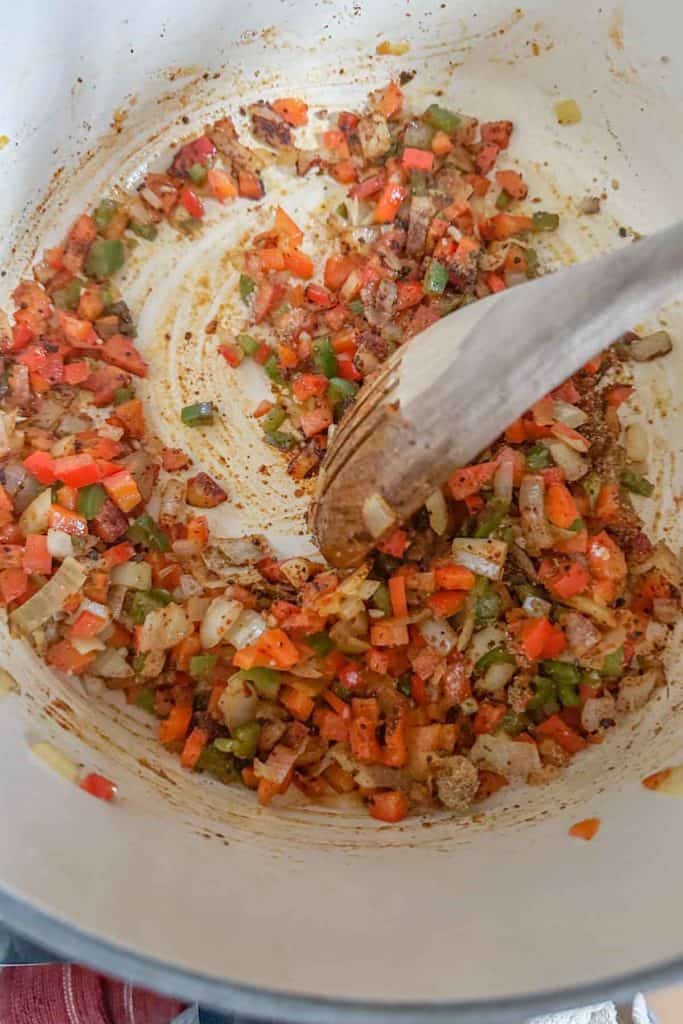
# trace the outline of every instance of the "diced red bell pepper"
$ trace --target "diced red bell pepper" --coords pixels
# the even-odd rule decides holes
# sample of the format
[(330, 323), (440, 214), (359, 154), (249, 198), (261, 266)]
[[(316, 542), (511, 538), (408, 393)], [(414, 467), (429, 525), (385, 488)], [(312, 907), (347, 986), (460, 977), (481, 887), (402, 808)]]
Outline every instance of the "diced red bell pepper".
[(48, 549), (47, 538), (45, 535), (37, 534), (31, 534), (26, 537), (25, 547), (22, 562), (24, 571), (28, 574), (36, 573), (36, 574), (48, 576), (52, 570), (52, 557)]
[(405, 168), (429, 173), (432, 171), (434, 163), (434, 153), (429, 151), (415, 148), (408, 147), (404, 149), (402, 157), (402, 163)]
[(205, 212), (203, 203), (194, 191), (187, 186), (183, 186), (180, 193), (180, 200), (185, 209), (191, 216), (199, 219), (203, 217)]
[(24, 595), (28, 588), (28, 577), (23, 569), (15, 568), (8, 568), (0, 571), (0, 598), (4, 606)]
[(548, 718), (537, 727), (537, 733), (543, 736), (551, 738), (570, 754), (574, 754), (586, 748), (588, 742), (568, 725), (556, 714)]
[(71, 628), (69, 635), (72, 640), (84, 640), (92, 638), (106, 626), (106, 619), (88, 610), (84, 610), (78, 617)]
[(377, 545), (378, 549), (383, 552), (397, 558), (401, 558), (409, 545), (410, 541), (409, 535), (406, 531), (397, 528)]
[(409, 807), (407, 795), (402, 790), (390, 790), (386, 791), (375, 791), (368, 800), (368, 809), (371, 816), (377, 820), (393, 824), (402, 821), (407, 815)]
[(327, 405), (322, 405), (320, 407), (304, 413), (300, 417), (300, 425), (304, 435), (308, 438), (312, 437), (328, 428), (333, 421), (332, 409)]
[(117, 793), (117, 786), (107, 778), (97, 773), (88, 773), (80, 784), (81, 788), (91, 795), (101, 800), (108, 802), (114, 799)]
[(79, 488), (90, 485), (99, 481), (101, 476), (97, 463), (91, 455), (87, 454), (65, 456), (54, 460), (54, 472), (56, 480), (61, 480), (67, 487)]
[(23, 461), (23, 465), (33, 477), (46, 486), (50, 486), (56, 482), (57, 478), (54, 469), (55, 461), (49, 453), (41, 451), (35, 451)]
[(322, 308), (328, 309), (332, 307), (335, 303), (333, 296), (329, 293), (327, 289), (317, 285), (313, 284), (306, 287), (305, 296), (308, 301)]
[(101, 359), (139, 377), (146, 377), (148, 370), (147, 364), (140, 354), (131, 340), (124, 335), (114, 335), (105, 341), (99, 352)]
[(526, 657), (533, 661), (541, 659), (551, 659), (562, 653), (566, 646), (566, 636), (560, 628), (550, 623), (548, 619), (544, 617), (528, 619), (523, 625), (520, 634), (522, 648)]
[(474, 732), (478, 735), (494, 732), (502, 720), (506, 712), (505, 706), (501, 705), (496, 705), (485, 701), (479, 707), (475, 716), (474, 723)]

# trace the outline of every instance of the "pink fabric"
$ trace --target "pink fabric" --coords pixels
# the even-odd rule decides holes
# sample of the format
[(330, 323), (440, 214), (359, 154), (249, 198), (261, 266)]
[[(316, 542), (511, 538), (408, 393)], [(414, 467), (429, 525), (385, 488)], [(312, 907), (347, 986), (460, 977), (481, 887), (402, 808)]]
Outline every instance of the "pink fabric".
[(0, 970), (0, 1024), (169, 1024), (184, 1008), (184, 1004), (102, 976), (80, 966), (65, 964), (54, 964), (26, 967), (10, 967)]

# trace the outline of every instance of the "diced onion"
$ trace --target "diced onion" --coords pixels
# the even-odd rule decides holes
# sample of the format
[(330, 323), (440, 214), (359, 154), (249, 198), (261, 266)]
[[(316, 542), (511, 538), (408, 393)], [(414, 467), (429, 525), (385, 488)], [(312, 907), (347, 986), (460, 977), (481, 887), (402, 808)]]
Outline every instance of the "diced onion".
[[(209, 649), (214, 647), (222, 642), (230, 630), (237, 622), (244, 609), (242, 604), (238, 601), (221, 596), (213, 599), (205, 611), (200, 630), (200, 640), (203, 648)], [(233, 640), (236, 646), (245, 646), (242, 643), (238, 644)]]
[(77, 782), (79, 775), (79, 769), (75, 762), (50, 742), (42, 741), (31, 745), (31, 749), (34, 755), (44, 762), (48, 766), (70, 782)]
[(174, 591), (174, 597), (181, 603), (191, 598), (203, 594), (204, 588), (202, 584), (196, 580), (194, 576), (187, 574), (182, 574), (178, 585)]
[(509, 779), (525, 780), (529, 775), (541, 769), (540, 755), (535, 744), (519, 742), (501, 733), (496, 735), (486, 734), (478, 736), (469, 754), (470, 759), (474, 764), (499, 773)]
[(630, 355), (635, 361), (644, 362), (668, 354), (672, 349), (672, 341), (668, 332), (664, 330), (660, 330), (646, 336), (637, 338), (632, 341), (630, 345)]
[(93, 637), (72, 639), (70, 642), (74, 648), (79, 654), (86, 655), (95, 651), (104, 651), (106, 647), (105, 643), (96, 636)]
[(577, 406), (560, 400), (554, 400), (553, 407), (554, 415), (554, 419), (572, 428), (577, 429), (588, 421), (589, 417), (587, 413)]
[(571, 651), (581, 657), (594, 647), (601, 640), (602, 634), (589, 618), (576, 612), (568, 612), (564, 620), (568, 644)]
[(254, 720), (258, 703), (258, 695), (253, 687), (239, 676), (236, 675), (230, 678), (218, 702), (218, 707), (228, 728), (232, 732), (238, 727)]
[(559, 439), (544, 439), (544, 443), (550, 452), (555, 463), (563, 470), (568, 481), (573, 482), (585, 476), (589, 469), (589, 462), (580, 454)]
[(513, 494), (514, 462), (514, 457), (513, 453), (503, 453), (500, 458), (493, 480), (493, 488), (495, 497), (507, 503), (511, 502)]
[(626, 427), (624, 438), (625, 451), (627, 458), (630, 462), (641, 463), (647, 460), (649, 448), (647, 434), (641, 423), (633, 423)]
[(529, 595), (524, 599), (522, 607), (526, 614), (532, 617), (543, 617), (549, 615), (552, 607), (551, 603), (535, 595)]
[(442, 491), (438, 488), (429, 497), (425, 503), (429, 518), (430, 528), (439, 536), (443, 536), (447, 530), (448, 522), (448, 509), (446, 500)]
[(465, 567), (477, 575), (482, 575), (493, 580), (499, 580), (502, 576), (506, 559), (508, 546), (506, 542), (494, 539), (483, 539), (455, 538), (452, 543), (453, 556), (456, 563)]
[(25, 536), (35, 533), (44, 533), (48, 528), (49, 514), (52, 502), (51, 488), (45, 488), (29, 505), (22, 514), (19, 520), (19, 525), (22, 532)]
[(457, 643), (457, 635), (446, 619), (438, 618), (429, 618), (419, 623), (419, 629), (422, 636), (432, 648), (444, 655), (448, 654), (453, 650)]
[(69, 557), (73, 557), (74, 553), (73, 541), (71, 536), (63, 531), (54, 529), (48, 529), (47, 534), (47, 544), (48, 550), (51, 556), (56, 559), (62, 561)]
[(192, 630), (192, 625), (183, 608), (176, 604), (171, 604), (165, 607), (153, 610), (147, 614), (144, 622), (140, 628), (138, 639), (138, 650), (142, 653), (155, 650), (165, 650), (180, 642)]
[(469, 655), (472, 663), (476, 663), (482, 656), (492, 649), (501, 646), (505, 646), (505, 635), (502, 629), (495, 626), (489, 626), (477, 631), (473, 636), (471, 642)]
[(581, 711), (581, 726), (589, 733), (595, 732), (599, 730), (603, 720), (613, 720), (616, 713), (616, 707), (614, 698), (608, 694), (602, 697), (587, 699)]
[(613, 628), (616, 624), (616, 618), (614, 612), (610, 609), (599, 604), (585, 595), (578, 594), (569, 598), (563, 599), (562, 603), (589, 617), (600, 624), (609, 628)]
[(378, 539), (396, 523), (396, 517), (393, 511), (383, 497), (378, 493), (374, 493), (365, 499), (362, 512), (365, 525), (373, 539)]
[(60, 611), (68, 597), (80, 592), (86, 579), (86, 575), (80, 565), (72, 558), (67, 558), (48, 582), (27, 601), (11, 614), (10, 619), (12, 626), (23, 633), (30, 634), (41, 626)]
[(202, 622), (210, 603), (210, 599), (196, 596), (190, 598), (186, 604), (186, 610), (189, 617), (193, 622)]
[(252, 644), (267, 628), (265, 620), (259, 613), (250, 609), (244, 609), (235, 623), (226, 633), (223, 639), (239, 649)]
[(617, 698), (616, 707), (619, 712), (629, 712), (639, 710), (647, 703), (655, 687), (661, 680), (661, 672), (657, 669), (651, 669), (637, 676), (627, 676), (622, 679)]
[(554, 543), (545, 517), (544, 504), (544, 496), (545, 490), (543, 478), (532, 474), (526, 474), (520, 486), (518, 499), (522, 525), (526, 539), (536, 550), (549, 547)]
[(499, 663), (490, 666), (487, 670), (484, 677), (477, 684), (478, 688), (488, 693), (495, 693), (505, 687), (512, 678), (517, 670), (517, 665), (508, 663)]
[(151, 565), (146, 562), (126, 562), (114, 566), (111, 572), (111, 582), (116, 585), (124, 586), (130, 589), (146, 591), (150, 589), (152, 585), (152, 570)]
[(133, 675), (133, 669), (124, 656), (123, 649), (109, 648), (97, 655), (89, 670), (94, 674), (106, 678), (126, 678)]
[(0, 668), (0, 695), (3, 696), (12, 692), (18, 691), (19, 687), (14, 678), (6, 669)]

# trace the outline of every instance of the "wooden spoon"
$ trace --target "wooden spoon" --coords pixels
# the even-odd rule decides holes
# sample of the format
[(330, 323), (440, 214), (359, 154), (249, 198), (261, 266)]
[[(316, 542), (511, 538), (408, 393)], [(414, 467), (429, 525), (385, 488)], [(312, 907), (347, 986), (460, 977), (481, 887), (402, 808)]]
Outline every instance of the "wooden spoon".
[(395, 352), (372, 381), (361, 388), (357, 401), (336, 431), (321, 468), (316, 499), (311, 510), (311, 526), (323, 555), (336, 567), (356, 566), (377, 542), (421, 507), (454, 470), (470, 462), (535, 402), (570, 376), (621, 334), (683, 290), (683, 226), (682, 222), (619, 250), (471, 304), (447, 316)]

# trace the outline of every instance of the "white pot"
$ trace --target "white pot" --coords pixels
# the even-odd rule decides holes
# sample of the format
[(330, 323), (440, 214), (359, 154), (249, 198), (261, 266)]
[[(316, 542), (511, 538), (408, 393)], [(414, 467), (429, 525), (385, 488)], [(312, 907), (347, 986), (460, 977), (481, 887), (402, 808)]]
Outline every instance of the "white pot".
[[(292, 804), (260, 810), (249, 792), (198, 781), (156, 746), (145, 717), (55, 678), (2, 629), (0, 656), (22, 691), (0, 702), (1, 913), (18, 929), (78, 959), (160, 989), (228, 1008), (303, 1020), (423, 1019), (504, 1021), (665, 980), (683, 967), (679, 874), (683, 823), (681, 804), (643, 789), (642, 776), (679, 759), (683, 680), (676, 666), (680, 644), (671, 653), (671, 683), (641, 716), (578, 759), (563, 779), (543, 789), (505, 789), (473, 818), (410, 819), (400, 827), (382, 827), (347, 810)], [(519, 159), (544, 207), (566, 214), (552, 253), (561, 262), (618, 244), (619, 225), (646, 233), (683, 215), (683, 73), (681, 8), (673, 2), (627, 0), (621, 8), (531, 0), (521, 12), (496, 0), (346, 4), (265, 1), (258, 5), (205, 0), (200, 4), (27, 0), (4, 9), (0, 129), (11, 141), (0, 153), (3, 287), (9, 290), (39, 244), (57, 237), (77, 211), (100, 195), (114, 172), (134, 181), (144, 164), (209, 120), (251, 98), (301, 94), (313, 107), (350, 105), (403, 68), (419, 72), (407, 92), (418, 108), (434, 88), (445, 88), (445, 103), (486, 118), (513, 118), (517, 124), (509, 165)], [(234, 291), (230, 268), (221, 258), (250, 218), (232, 211), (212, 219), (202, 239), (159, 246), (151, 265), (143, 242), (121, 288), (138, 313), (141, 345), (155, 363), (149, 386), (158, 429), (167, 443), (193, 443), (195, 457), (249, 505), (242, 524), (287, 539), (304, 507), (281, 472), (259, 475), (263, 452), (250, 446), (256, 378), (237, 390), (229, 368), (218, 367), (202, 328)], [(681, 479), (680, 349), (663, 364), (644, 368), (642, 393), (659, 499), (654, 527), (680, 545), (675, 495)], [(89, 797), (35, 760), (27, 741), (48, 737), (83, 764), (117, 780), (122, 798), (111, 807)], [(190, 440), (177, 424), (185, 396), (209, 392), (221, 408), (221, 428)], [(322, 179), (312, 178), (279, 199), (300, 217), (322, 197)], [(565, 196), (607, 194), (600, 216), (574, 219)], [(568, 838), (568, 825), (589, 815), (602, 818), (601, 832), (590, 845)], [(576, 98), (584, 118), (574, 127), (558, 127), (552, 105), (559, 98)], [(403, 58), (374, 56), (381, 39), (412, 44)], [(665, 313), (674, 336), (681, 332), (680, 307)]]

